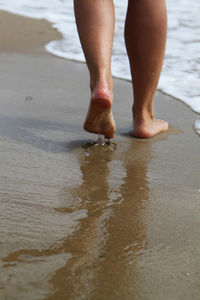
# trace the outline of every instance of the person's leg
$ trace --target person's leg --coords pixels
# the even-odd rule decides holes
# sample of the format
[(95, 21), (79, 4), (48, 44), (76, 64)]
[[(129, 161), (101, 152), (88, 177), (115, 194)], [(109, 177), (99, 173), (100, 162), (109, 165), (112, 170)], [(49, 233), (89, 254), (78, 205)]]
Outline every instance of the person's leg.
[(113, 85), (111, 71), (111, 60), (114, 29), (114, 11), (113, 0), (74, 0), (74, 5), (76, 21), (79, 35), (89, 71), (90, 75), (91, 100), (87, 116), (84, 125), (84, 129), (91, 132), (105, 135), (105, 137), (110, 138), (114, 137), (115, 131), (115, 125), (112, 113)]
[(167, 20), (165, 0), (129, 0), (125, 28), (125, 39), (127, 51), (129, 58), (133, 84), (134, 97), (133, 114), (133, 136), (137, 137), (146, 138), (151, 137), (156, 134), (168, 130), (168, 123), (162, 120), (154, 119), (153, 106), (153, 102), (159, 79), (164, 57), (167, 27)]

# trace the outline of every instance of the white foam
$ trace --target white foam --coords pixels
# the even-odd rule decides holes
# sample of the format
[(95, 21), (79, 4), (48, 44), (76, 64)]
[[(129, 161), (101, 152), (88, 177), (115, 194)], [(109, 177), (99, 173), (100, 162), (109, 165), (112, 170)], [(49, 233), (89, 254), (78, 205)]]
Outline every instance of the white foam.
[(194, 129), (200, 136), (200, 119), (199, 119), (195, 121), (194, 125)]
[[(159, 88), (166, 93), (171, 95), (183, 101), (195, 111), (200, 113), (200, 40), (199, 36), (200, 28), (200, 17), (199, 19), (200, 4), (200, 0), (176, 0), (176, 3), (172, 0), (167, 0), (168, 14), (168, 38), (165, 61), (159, 85)], [(46, 45), (46, 49), (50, 52), (58, 56), (80, 61), (84, 61), (84, 57), (82, 51), (76, 29), (73, 10), (73, 1), (67, 0), (5, 0), (0, 0), (0, 9), (6, 10), (17, 14), (40, 19), (46, 19), (52, 23), (54, 27), (58, 29), (63, 35), (63, 40), (53, 41)], [(121, 0), (115, 0), (116, 14), (116, 25), (112, 63), (112, 71), (114, 76), (127, 79), (131, 79), (127, 57), (124, 43), (123, 32), (127, 1)]]

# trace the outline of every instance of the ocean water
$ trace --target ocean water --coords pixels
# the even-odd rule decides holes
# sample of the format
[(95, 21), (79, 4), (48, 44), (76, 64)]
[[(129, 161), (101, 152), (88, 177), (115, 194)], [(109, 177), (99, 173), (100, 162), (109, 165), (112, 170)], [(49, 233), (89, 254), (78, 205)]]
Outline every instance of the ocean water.
[[(173, 0), (167, 0), (168, 18), (168, 37), (165, 61), (159, 84), (159, 89), (164, 92), (182, 101), (197, 113), (200, 113), (200, 17), (199, 19), (200, 4), (200, 0), (177, 0), (175, 4)], [(57, 28), (63, 35), (63, 40), (53, 41), (46, 46), (47, 51), (61, 57), (80, 61), (84, 61), (84, 59), (76, 29), (73, 10), (73, 0), (53, 0), (49, 1), (45, 0), (0, 0), (0, 9), (30, 17), (46, 19), (51, 22), (53, 27)], [(112, 72), (114, 76), (126, 79), (131, 79), (130, 75), (129, 66), (124, 43), (123, 33), (127, 2), (123, 0), (115, 0), (116, 16), (116, 24), (112, 63)], [(200, 126), (198, 121), (195, 126)]]

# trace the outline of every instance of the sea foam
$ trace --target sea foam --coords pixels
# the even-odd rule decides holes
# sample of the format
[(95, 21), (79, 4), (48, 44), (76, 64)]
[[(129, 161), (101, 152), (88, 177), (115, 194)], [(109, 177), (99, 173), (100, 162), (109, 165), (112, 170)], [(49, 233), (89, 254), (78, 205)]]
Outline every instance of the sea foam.
[(196, 132), (196, 133), (200, 135), (200, 119), (199, 119), (195, 121), (194, 125), (194, 129)]

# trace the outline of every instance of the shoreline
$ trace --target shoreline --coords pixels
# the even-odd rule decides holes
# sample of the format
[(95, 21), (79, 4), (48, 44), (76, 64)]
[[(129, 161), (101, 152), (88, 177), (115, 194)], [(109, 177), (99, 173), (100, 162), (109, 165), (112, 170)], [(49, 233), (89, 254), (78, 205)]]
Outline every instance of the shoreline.
[(0, 13), (3, 23), (1, 33), (4, 44), (0, 53), (0, 107), (0, 187), (0, 226), (1, 230), (0, 243), (0, 299), (56, 300), (77, 299), (113, 300), (130, 299), (157, 300), (187, 299), (199, 300), (200, 263), (199, 259), (200, 205), (199, 201), (200, 193), (199, 181), (200, 167), (200, 140), (192, 128), (197, 116), (182, 103), (157, 91), (155, 99), (155, 115), (169, 122), (169, 131), (149, 139), (137, 139), (130, 136), (132, 124), (132, 87), (130, 82), (114, 78), (115, 101), (113, 110), (117, 126), (116, 136), (113, 141), (117, 145), (115, 151), (109, 148), (87, 147), (88, 143), (97, 139), (96, 135), (85, 132), (82, 127), (89, 100), (89, 78), (86, 65), (60, 58), (47, 53), (43, 45), (52, 38), (58, 38), (59, 34), (47, 22)]
[(1, 43), (0, 52), (16, 53), (29, 54), (39, 54), (52, 55), (46, 51), (45, 46), (47, 43), (55, 39), (62, 39), (62, 34), (52, 27), (48, 21), (40, 19), (35, 19), (22, 16), (18, 15), (8, 12), (0, 10), (1, 27), (0, 28)]
[[(45, 46), (51, 41), (54, 40), (62, 39), (62, 33), (56, 29), (52, 27), (52, 23), (46, 20), (42, 19), (37, 19), (20, 15), (21, 14), (15, 14), (11, 12), (0, 10), (1, 25), (0, 30), (0, 35), (2, 39), (2, 44), (0, 48), (0, 52), (11, 53), (16, 53), (28, 55), (41, 55), (53, 57), (71, 63), (82, 64), (80, 65), (86, 66), (85, 62), (78, 61), (71, 59), (64, 58), (55, 55), (47, 51)], [(199, 114), (195, 111), (188, 105), (184, 102), (178, 98), (172, 96), (158, 89), (157, 90), (155, 100), (155, 104), (158, 97), (165, 97), (179, 103), (185, 107), (197, 117), (194, 121), (191, 127), (198, 139), (199, 136), (199, 128), (195, 128), (195, 124), (199, 121)], [(118, 80), (130, 83), (131, 85), (131, 80), (113, 76), (114, 81), (119, 81)], [(157, 114), (156, 109), (155, 110), (155, 114)], [(169, 133), (171, 129), (169, 126)]]
[[(46, 50), (46, 46), (50, 41), (62, 39), (62, 33), (56, 29), (52, 27), (52, 23), (46, 20), (41, 19), (37, 19), (6, 11), (0, 10), (1, 25), (0, 32), (0, 36), (4, 38), (8, 36), (3, 33), (8, 30), (12, 37), (11, 39), (3, 39), (2, 42), (3, 46), (1, 46), (0, 51), (29, 54), (38, 54), (49, 55), (65, 60), (76, 63), (86, 64), (84, 62), (58, 56)], [(200, 115), (195, 111), (188, 105), (180, 99), (162, 91), (157, 88), (157, 92), (172, 98), (173, 99), (180, 102), (193, 112), (198, 116)], [(19, 41), (13, 38), (14, 32), (10, 31), (12, 30), (21, 32)], [(121, 77), (112, 76), (115, 79), (123, 80), (129, 82), (132, 81)], [(13, 24), (10, 28), (9, 24)], [(19, 35), (16, 37), (19, 38)], [(28, 30), (24, 29), (27, 28)]]

